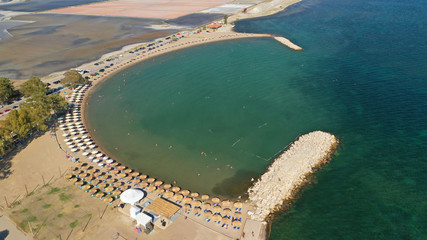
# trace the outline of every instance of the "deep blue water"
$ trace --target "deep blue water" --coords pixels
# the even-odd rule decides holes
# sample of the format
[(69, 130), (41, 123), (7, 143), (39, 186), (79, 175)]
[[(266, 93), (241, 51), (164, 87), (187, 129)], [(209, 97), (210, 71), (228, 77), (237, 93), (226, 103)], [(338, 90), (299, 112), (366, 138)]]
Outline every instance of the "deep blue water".
[(293, 64), (304, 66), (304, 73), (312, 76), (310, 81), (301, 83), (309, 94), (325, 92), (328, 96), (328, 105), (323, 106), (336, 120), (328, 126), (318, 126), (340, 137), (342, 141), (339, 151), (330, 164), (316, 175), (315, 184), (305, 188), (291, 209), (276, 216), (271, 229), (271, 239), (427, 239), (427, 72), (427, 9), (425, 1), (371, 0), (305, 0), (276, 15), (238, 22), (236, 29), (243, 32), (271, 33), (285, 36), (304, 48), (304, 52), (294, 52)]

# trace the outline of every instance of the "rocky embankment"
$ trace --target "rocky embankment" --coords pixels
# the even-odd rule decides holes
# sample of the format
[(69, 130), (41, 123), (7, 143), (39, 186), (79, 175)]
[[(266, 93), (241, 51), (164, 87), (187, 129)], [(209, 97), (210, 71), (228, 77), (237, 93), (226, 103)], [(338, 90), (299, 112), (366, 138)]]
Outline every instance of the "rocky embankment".
[(301, 136), (283, 153), (278, 157), (256, 183), (248, 191), (249, 195), (249, 199), (255, 208), (254, 214), (251, 216), (253, 220), (264, 221), (269, 214), (280, 208), (284, 201), (291, 199), (298, 187), (305, 183), (307, 176), (313, 173), (314, 169), (326, 161), (338, 145), (338, 139), (332, 134), (320, 131), (316, 131)]

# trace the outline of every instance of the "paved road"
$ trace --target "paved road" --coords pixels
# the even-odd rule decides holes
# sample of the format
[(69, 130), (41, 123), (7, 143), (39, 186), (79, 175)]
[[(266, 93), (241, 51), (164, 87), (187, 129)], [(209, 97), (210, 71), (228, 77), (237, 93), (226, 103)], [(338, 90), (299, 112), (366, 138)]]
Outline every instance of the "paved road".
[(28, 236), (16, 228), (12, 221), (5, 215), (0, 211), (0, 240), (31, 240), (32, 238)]

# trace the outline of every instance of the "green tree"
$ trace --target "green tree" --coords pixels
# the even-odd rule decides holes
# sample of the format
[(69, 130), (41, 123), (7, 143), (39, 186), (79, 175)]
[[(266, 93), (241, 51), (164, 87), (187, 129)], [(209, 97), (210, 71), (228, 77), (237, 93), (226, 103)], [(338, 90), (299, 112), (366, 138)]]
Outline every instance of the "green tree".
[(0, 101), (3, 102), (7, 101), (13, 94), (14, 90), (14, 88), (12, 84), (8, 78), (1, 77), (0, 80)]
[(9, 115), (4, 122), (4, 127), (9, 130), (12, 134), (16, 134), (19, 138), (23, 138), (27, 136), (31, 130), (32, 126), (31, 119), (29, 112), (25, 109), (18, 109), (20, 110), (15, 110), (11, 111)]
[(228, 16), (224, 16), (224, 24), (227, 24), (228, 22)]
[(49, 91), (48, 90), (47, 84), (42, 82), (39, 78), (35, 77), (31, 77), (30, 79), (23, 84), (22, 85), (20, 89), (20, 90), (24, 95), (25, 96), (30, 97), (39, 94), (45, 94)]
[(61, 81), (61, 83), (65, 86), (70, 86), (73, 88), (74, 88), (79, 84), (87, 84), (88, 82), (78, 71), (74, 70), (69, 70), (64, 73), (64, 77)]

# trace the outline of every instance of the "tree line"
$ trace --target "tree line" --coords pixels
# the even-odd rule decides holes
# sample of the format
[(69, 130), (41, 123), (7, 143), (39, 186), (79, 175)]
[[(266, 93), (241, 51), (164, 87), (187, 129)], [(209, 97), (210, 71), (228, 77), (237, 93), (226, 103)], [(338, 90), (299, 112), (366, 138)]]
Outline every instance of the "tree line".
[[(32, 77), (24, 83), (23, 83), (19, 90), (20, 94), (28, 98), (17, 110), (13, 110), (7, 115), (6, 119), (0, 122), (0, 156), (3, 156), (8, 150), (12, 149), (15, 143), (27, 138), (36, 131), (46, 131), (48, 128), (48, 123), (52, 116), (65, 112), (68, 108), (68, 103), (65, 98), (57, 94), (48, 94), (49, 90), (48, 85), (36, 77)], [(8, 78), (1, 77), (0, 80), (0, 102), (8, 101), (12, 96), (17, 95), (16, 91)], [(74, 88), (77, 84), (87, 83), (87, 80), (82, 77), (76, 70), (66, 71), (61, 82), (65, 86), (70, 86)]]

